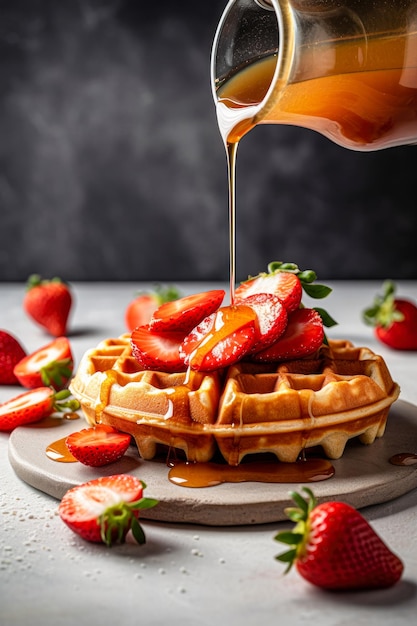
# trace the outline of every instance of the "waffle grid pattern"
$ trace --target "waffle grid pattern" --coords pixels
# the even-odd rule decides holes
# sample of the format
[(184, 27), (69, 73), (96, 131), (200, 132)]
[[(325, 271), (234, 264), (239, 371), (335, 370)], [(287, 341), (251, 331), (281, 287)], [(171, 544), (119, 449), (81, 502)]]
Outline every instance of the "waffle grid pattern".
[(147, 460), (154, 458), (160, 446), (183, 451), (187, 460), (202, 462), (211, 460), (218, 450), (230, 465), (238, 465), (245, 456), (267, 452), (272, 453), (282, 462), (295, 462), (304, 449), (320, 446), (328, 458), (335, 459), (341, 457), (348, 441), (357, 436), (363, 444), (370, 444), (384, 434), (389, 408), (399, 395), (399, 387), (392, 379), (384, 360), (367, 348), (356, 347), (347, 341), (331, 341), (312, 358), (276, 364), (239, 363), (223, 372), (205, 374), (191, 371), (172, 374), (143, 370), (131, 354), (129, 334), (118, 338), (105, 340), (84, 355), (70, 388), (80, 404), (90, 425), (100, 422), (109, 424), (134, 436), (140, 455)]

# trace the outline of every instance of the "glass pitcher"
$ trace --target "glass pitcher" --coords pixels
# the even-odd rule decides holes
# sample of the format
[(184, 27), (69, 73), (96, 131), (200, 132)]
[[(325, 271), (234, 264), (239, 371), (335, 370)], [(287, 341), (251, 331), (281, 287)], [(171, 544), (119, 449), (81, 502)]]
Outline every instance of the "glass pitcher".
[(258, 124), (272, 123), (296, 125), (317, 131), (343, 147), (355, 150), (368, 151), (417, 142), (417, 0), (230, 0), (226, 7), (217, 29), (212, 52), (211, 69), (212, 86), (221, 134), (226, 145), (237, 144), (242, 136)]

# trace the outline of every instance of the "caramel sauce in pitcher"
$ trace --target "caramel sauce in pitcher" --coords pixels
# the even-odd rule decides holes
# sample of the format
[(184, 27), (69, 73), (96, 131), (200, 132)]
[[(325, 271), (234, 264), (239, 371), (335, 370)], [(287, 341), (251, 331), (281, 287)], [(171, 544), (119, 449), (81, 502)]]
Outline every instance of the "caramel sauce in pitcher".
[[(369, 39), (362, 50), (355, 39), (341, 42), (326, 54), (325, 50), (320, 54), (309, 48), (300, 52), (302, 56), (303, 74), (300, 79), (290, 83), (280, 92), (272, 95), (263, 112), (258, 117), (255, 108), (265, 97), (272, 80), (277, 60), (276, 55), (270, 55), (251, 64), (228, 80), (217, 90), (217, 113), (220, 131), (226, 144), (238, 143), (242, 136), (258, 124), (290, 124), (318, 131), (344, 147), (356, 150), (376, 150), (395, 145), (404, 145), (417, 142), (417, 33), (406, 36), (388, 35)], [(362, 63), (357, 60), (359, 53), (364, 56)], [(351, 66), (354, 59), (356, 66), (353, 71)], [(326, 70), (325, 63), (331, 68)]]
[[(249, 65), (224, 82), (217, 90), (217, 114), (219, 129), (225, 145), (228, 159), (230, 256), (230, 297), (233, 304), (235, 284), (235, 239), (236, 203), (235, 190), (236, 152), (240, 139), (258, 124), (285, 124), (308, 128), (323, 134), (336, 143), (354, 150), (367, 151), (417, 142), (417, 33), (401, 37), (394, 33), (369, 39), (361, 43), (354, 39), (318, 51), (312, 46), (300, 51), (302, 71), (300, 77), (288, 84), (279, 92), (271, 94), (264, 109), (259, 113), (259, 106), (263, 101), (271, 84), (277, 63), (277, 55), (270, 55)], [(355, 62), (355, 72), (350, 68)]]

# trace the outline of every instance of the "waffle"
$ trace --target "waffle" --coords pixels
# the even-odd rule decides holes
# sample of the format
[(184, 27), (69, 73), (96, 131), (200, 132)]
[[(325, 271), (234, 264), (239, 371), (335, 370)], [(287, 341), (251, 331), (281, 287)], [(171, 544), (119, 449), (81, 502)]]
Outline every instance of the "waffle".
[(130, 335), (107, 339), (85, 354), (69, 389), (79, 401), (89, 424), (106, 423), (132, 435), (142, 458), (149, 460), (155, 457), (160, 446), (183, 451), (188, 462), (209, 462), (219, 451), (229, 465), (238, 465), (247, 454), (272, 453), (282, 462), (295, 462), (306, 448), (320, 446), (327, 458), (336, 459), (342, 456), (348, 440), (357, 437), (366, 445), (383, 436), (390, 406), (399, 395), (399, 387), (392, 379), (383, 358), (364, 347), (356, 347), (348, 341), (329, 341), (313, 357), (273, 364), (255, 363), (243, 361), (221, 372), (201, 373), (191, 371), (172, 374), (143, 370), (131, 354)]

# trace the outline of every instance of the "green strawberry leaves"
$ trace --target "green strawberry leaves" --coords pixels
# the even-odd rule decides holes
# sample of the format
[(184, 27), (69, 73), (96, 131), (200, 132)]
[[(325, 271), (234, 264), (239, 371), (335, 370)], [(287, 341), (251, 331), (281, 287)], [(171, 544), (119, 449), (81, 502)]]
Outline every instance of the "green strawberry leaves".
[[(279, 271), (293, 273), (298, 277), (305, 293), (310, 297), (316, 299), (324, 299), (333, 291), (330, 287), (323, 284), (315, 283), (317, 276), (313, 270), (300, 270), (296, 263), (275, 261), (268, 264), (268, 273), (273, 273)], [(338, 324), (325, 309), (318, 307), (314, 307), (321, 317), (325, 327), (329, 328)]]
[(290, 546), (290, 550), (276, 556), (276, 560), (287, 564), (286, 574), (290, 570), (297, 556), (300, 547), (305, 541), (308, 534), (308, 526), (310, 514), (317, 504), (317, 501), (312, 491), (306, 487), (301, 488), (305, 493), (307, 497), (305, 498), (297, 492), (291, 492), (291, 497), (297, 507), (289, 507), (284, 510), (286, 514), (296, 525), (293, 530), (287, 530), (279, 532), (274, 539), (279, 542), (283, 543)]
[[(145, 534), (135, 514), (135, 511), (147, 509), (157, 506), (158, 500), (143, 497), (138, 500), (133, 502), (121, 502), (112, 506), (107, 508), (104, 512), (98, 519), (102, 541), (109, 547), (115, 543), (124, 543), (128, 531), (132, 529), (132, 535), (138, 544), (143, 545), (146, 541)], [(143, 488), (146, 488), (145, 482), (141, 481)]]
[(61, 360), (53, 361), (40, 369), (40, 373), (42, 381), (46, 386), (51, 386), (58, 389), (62, 388), (66, 383), (72, 374), (72, 369), (73, 362), (71, 358), (67, 358)]
[(392, 280), (386, 280), (382, 286), (382, 294), (377, 294), (372, 305), (363, 311), (363, 320), (365, 324), (374, 327), (379, 326), (383, 328), (388, 328), (394, 322), (398, 322), (403, 321), (404, 317), (403, 313), (395, 308), (395, 299), (396, 285)]
[(53, 393), (53, 407), (56, 412), (64, 412), (68, 411), (70, 412), (74, 412), (80, 409), (80, 405), (79, 401), (72, 397), (70, 391), (66, 389)]

